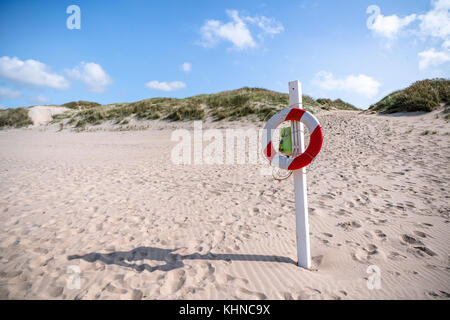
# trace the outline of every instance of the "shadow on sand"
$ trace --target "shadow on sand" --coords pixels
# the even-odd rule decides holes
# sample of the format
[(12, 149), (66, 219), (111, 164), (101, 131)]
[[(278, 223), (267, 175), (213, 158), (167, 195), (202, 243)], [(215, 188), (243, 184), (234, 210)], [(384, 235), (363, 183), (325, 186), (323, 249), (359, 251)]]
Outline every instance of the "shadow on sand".
[[(280, 262), (285, 263), (296, 264), (291, 258), (272, 255), (233, 254), (213, 254), (215, 253), (202, 254), (196, 253), (187, 255), (183, 255), (172, 253), (179, 249), (163, 249), (152, 247), (139, 247), (129, 251), (120, 251), (104, 254), (95, 252), (82, 255), (74, 255), (66, 257), (68, 260), (81, 259), (90, 262), (100, 261), (106, 264), (112, 264), (133, 269), (140, 272), (146, 270), (150, 272), (159, 270), (164, 271), (170, 271), (184, 266), (183, 260), (202, 260), (245, 261)], [(142, 261), (149, 260), (165, 262), (166, 264), (151, 266), (145, 263), (139, 264), (133, 263), (136, 261)]]

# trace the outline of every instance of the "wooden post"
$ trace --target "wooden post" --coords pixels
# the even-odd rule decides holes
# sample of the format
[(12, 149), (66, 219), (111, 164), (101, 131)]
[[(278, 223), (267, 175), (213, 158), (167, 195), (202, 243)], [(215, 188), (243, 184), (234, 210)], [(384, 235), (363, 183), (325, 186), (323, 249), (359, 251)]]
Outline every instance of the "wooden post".
[[(298, 266), (308, 269), (311, 267), (309, 230), (308, 213), (307, 195), (306, 172), (305, 168), (293, 171), (295, 199), (296, 223), (296, 232), (297, 248)], [(303, 123), (296, 121), (291, 121), (291, 126), (293, 149), (293, 155), (294, 157), (304, 152), (304, 134)], [(298, 80), (289, 82), (289, 105), (295, 108), (302, 108), (302, 95), (301, 84)]]

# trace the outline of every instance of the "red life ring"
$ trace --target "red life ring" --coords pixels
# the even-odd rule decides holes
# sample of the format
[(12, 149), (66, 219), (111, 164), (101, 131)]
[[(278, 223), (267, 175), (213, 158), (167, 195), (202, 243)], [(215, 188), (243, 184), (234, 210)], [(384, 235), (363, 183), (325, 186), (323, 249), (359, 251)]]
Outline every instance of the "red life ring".
[[(317, 119), (310, 113), (303, 109), (297, 108), (288, 108), (277, 113), (267, 122), (262, 135), (262, 149), (265, 156), (269, 161), (272, 164), (282, 169), (291, 170), (298, 170), (308, 165), (317, 155), (322, 147), (323, 139), (323, 134), (322, 129)], [(302, 122), (308, 129), (311, 134), (309, 144), (305, 152), (294, 158), (291, 158), (278, 154), (272, 144), (272, 133), (282, 122), (291, 120)]]

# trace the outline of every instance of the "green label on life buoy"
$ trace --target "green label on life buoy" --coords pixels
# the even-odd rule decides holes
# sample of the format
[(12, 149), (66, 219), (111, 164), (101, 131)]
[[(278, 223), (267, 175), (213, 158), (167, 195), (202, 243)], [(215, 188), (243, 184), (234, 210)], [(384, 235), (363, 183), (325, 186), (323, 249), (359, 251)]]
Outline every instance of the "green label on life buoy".
[(291, 156), (292, 154), (292, 148), (291, 131), (291, 127), (285, 127), (281, 129), (280, 135), (281, 137), (279, 145), (279, 152), (287, 156)]

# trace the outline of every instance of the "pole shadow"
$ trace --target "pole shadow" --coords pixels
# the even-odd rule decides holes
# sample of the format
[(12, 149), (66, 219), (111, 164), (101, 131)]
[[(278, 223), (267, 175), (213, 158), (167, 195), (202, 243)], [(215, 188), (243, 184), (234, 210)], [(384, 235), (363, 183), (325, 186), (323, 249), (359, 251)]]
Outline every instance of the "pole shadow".
[[(164, 249), (153, 247), (139, 247), (129, 251), (119, 251), (105, 254), (94, 252), (82, 255), (73, 255), (66, 257), (69, 260), (81, 259), (92, 263), (100, 261), (108, 265), (112, 264), (132, 269), (141, 272), (145, 270), (152, 272), (159, 270), (164, 271), (168, 271), (183, 267), (184, 265), (183, 261), (188, 260), (204, 260), (215, 261), (219, 260), (226, 261), (250, 261), (273, 262), (279, 262), (297, 265), (293, 260), (287, 257), (272, 255), (236, 254), (213, 254), (215, 253), (201, 254), (197, 253), (186, 255), (181, 255), (174, 252), (181, 248), (173, 249)], [(151, 266), (146, 263), (139, 264), (133, 263), (136, 261), (143, 261), (145, 260), (160, 261), (166, 263), (161, 265)]]

